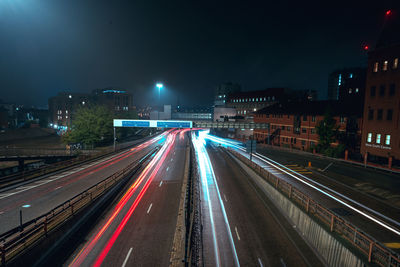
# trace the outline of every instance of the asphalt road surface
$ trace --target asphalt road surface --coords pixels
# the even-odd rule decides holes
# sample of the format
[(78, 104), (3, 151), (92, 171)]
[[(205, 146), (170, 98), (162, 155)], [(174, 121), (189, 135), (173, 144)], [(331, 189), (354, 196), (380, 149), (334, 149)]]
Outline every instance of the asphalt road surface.
[[(262, 192), (257, 187), (247, 172), (243, 169), (225, 152), (216, 146), (208, 145), (207, 150), (213, 167), (216, 180), (229, 223), (229, 227), (233, 238), (239, 263), (243, 266), (322, 266), (321, 262), (310, 248)], [(212, 242), (205, 226), (204, 228), (204, 260), (206, 266), (215, 266), (215, 258), (212, 250), (207, 248), (212, 247)], [(217, 223), (221, 216), (219, 209), (214, 209), (215, 226), (219, 240), (221, 236), (220, 232), (226, 232), (226, 226)], [(229, 243), (218, 241), (219, 249), (223, 255), (232, 250)], [(221, 266), (232, 266), (233, 259), (221, 258)]]
[(154, 158), (132, 183), (129, 188), (110, 210), (106, 212), (97, 227), (87, 236), (87, 242), (77, 249), (66, 264), (72, 266), (169, 266), (170, 259), (177, 219), (182, 183), (184, 175), (186, 152), (188, 144), (188, 138), (181, 130), (170, 135), (162, 149), (156, 154)]
[(47, 212), (109, 176), (133, 162), (138, 160), (144, 156), (155, 147), (160, 144), (160, 137), (155, 137), (142, 144), (107, 157), (55, 174), (46, 175), (29, 183), (0, 191), (0, 234), (20, 225), (20, 221), (19, 213), (22, 209), (22, 215), (23, 223), (33, 219)]

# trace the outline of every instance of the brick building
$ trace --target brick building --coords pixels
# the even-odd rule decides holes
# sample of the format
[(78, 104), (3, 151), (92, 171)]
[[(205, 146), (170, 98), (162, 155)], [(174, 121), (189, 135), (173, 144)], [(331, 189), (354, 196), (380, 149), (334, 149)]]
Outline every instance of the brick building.
[(257, 141), (269, 144), (305, 150), (309, 150), (315, 147), (318, 143), (318, 135), (316, 131), (316, 126), (319, 121), (323, 120), (325, 114), (329, 109), (336, 122), (340, 135), (343, 140), (349, 140), (350, 148), (354, 152), (359, 151), (359, 141), (361, 136), (362, 116), (362, 107), (354, 105), (352, 103), (333, 101), (312, 101), (308, 102), (293, 102), (279, 103), (269, 107), (260, 110), (254, 114), (254, 123), (269, 123), (269, 129), (254, 129), (254, 137)]
[(400, 68), (399, 64), (400, 54), (400, 10), (393, 10), (390, 14), (386, 16), (385, 26), (378, 41), (374, 50), (369, 53), (368, 61), (365, 102), (364, 105), (364, 121), (361, 148), (365, 163), (370, 160), (384, 164), (388, 164), (390, 169), (393, 163), (400, 166)]

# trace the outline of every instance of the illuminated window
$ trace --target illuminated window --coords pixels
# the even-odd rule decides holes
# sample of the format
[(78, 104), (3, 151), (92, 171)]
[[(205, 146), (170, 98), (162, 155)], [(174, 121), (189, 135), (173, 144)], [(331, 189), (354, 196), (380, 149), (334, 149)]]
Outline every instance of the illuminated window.
[(393, 62), (393, 69), (397, 69), (398, 67), (398, 58), (395, 58)]
[(266, 97), (264, 97), (264, 101), (266, 101)]
[(311, 128), (311, 131), (310, 129), (311, 134), (315, 134), (316, 132), (315, 128)]
[(378, 72), (379, 63), (377, 62), (374, 63), (373, 72), (376, 72), (374, 73)]
[(377, 134), (376, 139), (376, 143), (379, 144), (381, 143), (381, 134)]
[(368, 133), (367, 138), (367, 142), (370, 143), (372, 142), (372, 133)]
[(357, 94), (359, 92), (359, 88), (356, 88), (355, 91)]
[(69, 95), (70, 100), (72, 97), (72, 95)]
[(316, 120), (316, 116), (312, 116), (312, 122), (315, 122)]
[(353, 78), (353, 74), (351, 72), (349, 75), (349, 78)]
[(350, 88), (348, 92), (350, 95), (352, 92), (352, 88)]
[(244, 114), (246, 114), (246, 110), (244, 110)]
[(383, 71), (387, 71), (388, 67), (388, 62), (386, 59), (383, 63), (382, 69)]
[(344, 123), (345, 121), (345, 119), (342, 115), (340, 118), (340, 123)]
[(339, 74), (338, 79), (338, 86), (340, 86), (342, 81), (342, 76), (343, 75)]
[(255, 99), (255, 98), (253, 98), (252, 100), (254, 103)]
[(253, 110), (254, 112), (258, 110), (256, 109), (255, 107)]
[(65, 113), (68, 114), (68, 110), (66, 110)]
[(390, 135), (386, 135), (385, 141), (385, 145), (390, 145), (390, 140), (391, 136)]

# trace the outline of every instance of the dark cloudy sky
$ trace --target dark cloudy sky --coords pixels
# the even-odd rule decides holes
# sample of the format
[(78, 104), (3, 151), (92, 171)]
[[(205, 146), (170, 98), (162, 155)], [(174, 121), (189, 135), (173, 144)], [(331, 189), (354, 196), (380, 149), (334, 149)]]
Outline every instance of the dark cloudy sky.
[(87, 92), (93, 89), (111, 86), (128, 89), (133, 92), (135, 104), (151, 103), (156, 95), (155, 81), (163, 81), (166, 86), (165, 99), (175, 105), (178, 94), (182, 103), (189, 105), (210, 103), (215, 85), (228, 81), (241, 83), (243, 90), (257, 90), (269, 87), (289, 87), (295, 89), (309, 88), (318, 90), (323, 98), (326, 94), (328, 73), (337, 68), (366, 65), (366, 54), (361, 48), (364, 43), (373, 45), (382, 27), (385, 10), (390, 7), (390, 1), (340, 1), (189, 1), (162, 1), (44, 0), (0, 0), (0, 100), (22, 104), (45, 106), (48, 98), (62, 91)]

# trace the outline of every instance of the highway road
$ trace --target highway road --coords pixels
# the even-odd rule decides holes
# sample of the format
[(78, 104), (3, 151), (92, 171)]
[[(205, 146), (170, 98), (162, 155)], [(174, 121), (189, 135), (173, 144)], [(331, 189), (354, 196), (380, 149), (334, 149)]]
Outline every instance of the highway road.
[(255, 184), (249, 174), (243, 169), (225, 152), (218, 147), (209, 143), (204, 147), (201, 142), (196, 144), (196, 156), (199, 162), (199, 170), (201, 178), (201, 196), (203, 235), (204, 266), (322, 266), (321, 262), (309, 247), (293, 228)]
[[(400, 224), (397, 219), (398, 213), (387, 214), (384, 207), (380, 210), (375, 210), (368, 206), (375, 206), (377, 200), (368, 197), (364, 195), (363, 203), (359, 202), (358, 199), (353, 199), (354, 195), (347, 192), (348, 195), (342, 194), (320, 183), (320, 180), (314, 180), (305, 173), (299, 173), (258, 153), (253, 156), (253, 161), (274, 175), (291, 184), (321, 204), (326, 208), (334, 212), (354, 225), (358, 228), (369, 234), (380, 242), (396, 246), (400, 243)], [(223, 144), (227, 146), (235, 148), (235, 150), (248, 157), (243, 148), (239, 148), (237, 141), (223, 139), (211, 136), (207, 136), (215, 142)]]
[(81, 245), (66, 263), (70, 266), (169, 266), (176, 225), (186, 158), (188, 154), (188, 139), (183, 130), (178, 130), (170, 134), (162, 148), (124, 193), (122, 198), (115, 202), (114, 206), (104, 214), (103, 218), (97, 226), (87, 237), (87, 242)]
[(33, 219), (47, 212), (88, 188), (97, 183), (133, 162), (138, 160), (144, 156), (161, 143), (163, 142), (163, 135), (159, 135), (145, 142), (134, 147), (101, 159), (96, 160), (55, 174), (46, 175), (22, 185), (6, 188), (0, 191), (0, 234), (20, 225), (19, 213), (21, 209), (23, 222)]

